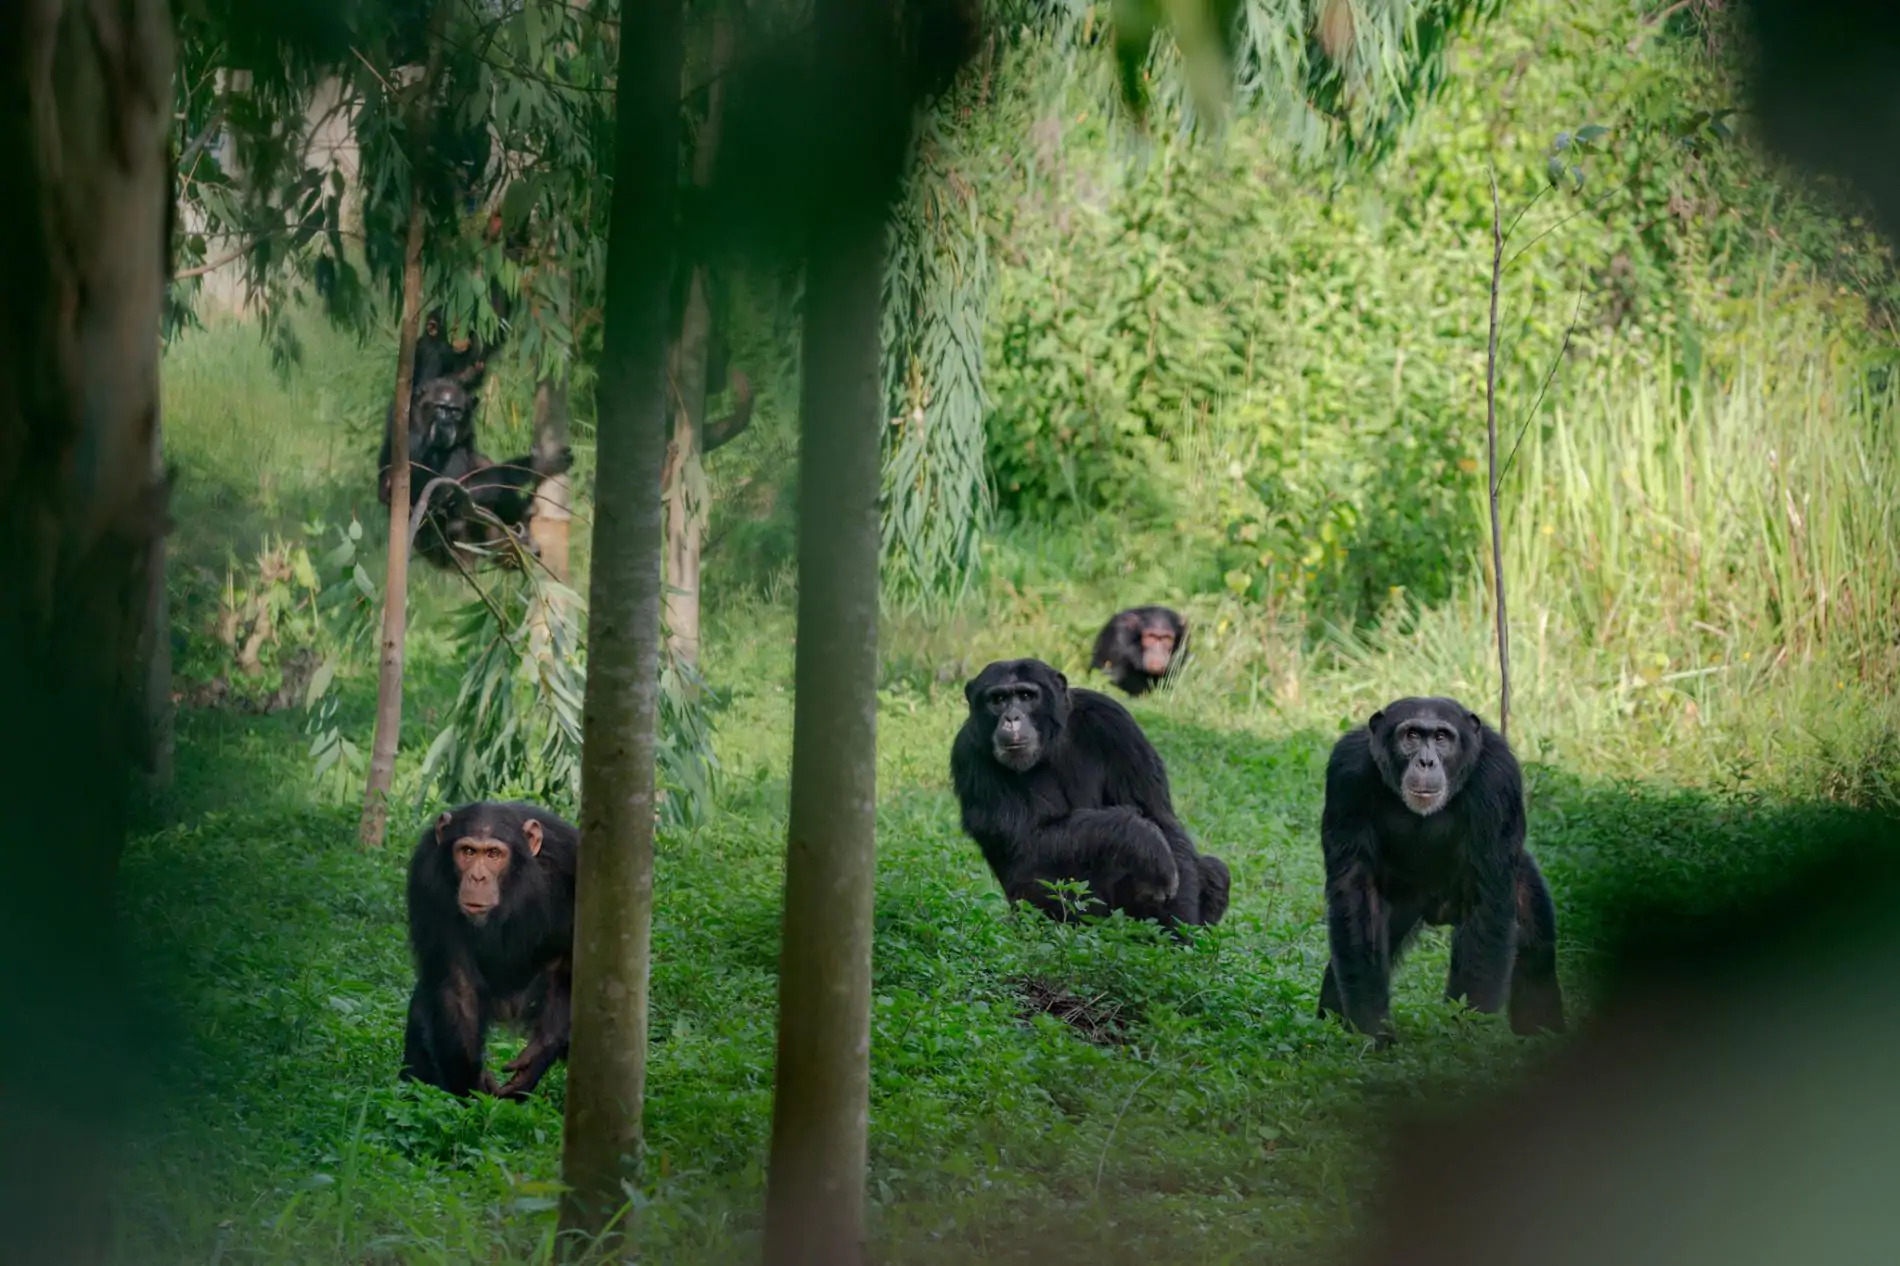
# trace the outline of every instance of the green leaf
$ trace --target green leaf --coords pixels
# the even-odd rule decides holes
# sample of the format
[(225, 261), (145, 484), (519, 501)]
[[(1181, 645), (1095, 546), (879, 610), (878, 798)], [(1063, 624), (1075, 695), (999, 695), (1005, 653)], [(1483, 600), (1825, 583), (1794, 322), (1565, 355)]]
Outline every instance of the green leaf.
[(333, 656), (325, 659), (313, 674), (306, 688), (304, 703), (306, 710), (314, 707), (327, 691), (334, 679), (337, 664)]
[(1580, 128), (1576, 133), (1576, 140), (1581, 144), (1589, 145), (1609, 133), (1609, 128), (1593, 124)]

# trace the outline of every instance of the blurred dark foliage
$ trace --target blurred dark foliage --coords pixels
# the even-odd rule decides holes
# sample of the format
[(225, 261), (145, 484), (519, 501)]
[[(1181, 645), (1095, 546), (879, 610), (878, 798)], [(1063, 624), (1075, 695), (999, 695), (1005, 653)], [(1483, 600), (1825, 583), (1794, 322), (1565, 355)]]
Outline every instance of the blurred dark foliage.
[(978, 49), (986, 31), (981, 0), (900, 0), (896, 8), (898, 58), (870, 69), (886, 106), (843, 134), (818, 126), (825, 107), (821, 77), (835, 74), (835, 57), (815, 57), (816, 30), (797, 23), (778, 36), (766, 30), (741, 56), (729, 89), (725, 123), (713, 183), (700, 202), (682, 205), (685, 223), (700, 221), (697, 240), (714, 242), (741, 257), (776, 264), (800, 258), (815, 217), (866, 195), (888, 202), (900, 189), (917, 107), (946, 91)]
[(1749, 35), (1753, 105), (1770, 145), (1794, 162), (1815, 172), (1843, 178), (1873, 203), (1877, 221), (1888, 236), (1900, 242), (1900, 5), (1888, 0), (1747, 0), (1740, 9)]

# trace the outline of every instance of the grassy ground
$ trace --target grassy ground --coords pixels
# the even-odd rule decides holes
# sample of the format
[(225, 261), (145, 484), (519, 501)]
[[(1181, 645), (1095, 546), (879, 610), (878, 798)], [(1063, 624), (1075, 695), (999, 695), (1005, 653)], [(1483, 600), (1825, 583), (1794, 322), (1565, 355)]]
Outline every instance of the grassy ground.
[[(1087, 638), (1115, 599), (1170, 593), (1169, 555), (1150, 541), (1127, 563), (1101, 538), (1020, 530), (996, 545), (987, 592), (956, 615), (891, 621), (884, 651), (871, 1145), (875, 1241), (888, 1261), (1309, 1261), (1339, 1243), (1360, 1217), (1390, 1115), (1516, 1072), (1541, 1047), (1436, 1001), (1447, 961), (1443, 932), (1427, 935), (1398, 980), (1399, 1047), (1384, 1054), (1312, 1016), (1325, 951), (1317, 831), (1323, 759), (1340, 729), (1396, 693), (1457, 692), (1491, 711), (1483, 611), (1462, 600), (1362, 637), (1297, 638), (1225, 601), (1193, 601), (1200, 660), (1175, 693), (1132, 705), (1167, 760), (1184, 820), (1234, 871), (1234, 903), (1225, 924), (1183, 950), (1135, 929), (1065, 930), (1009, 914), (957, 819), (945, 769), (965, 672), (1002, 653), (1041, 654), (1081, 678)], [(136, 1159), (122, 1230), (126, 1261), (518, 1261), (546, 1255), (558, 1170), (563, 1071), (530, 1104), (460, 1103), (394, 1081), (410, 975), (403, 936), (402, 839), (380, 855), (357, 850), (354, 809), (314, 798), (302, 715), (181, 714), (178, 780), (162, 822), (133, 845), (126, 864), (130, 908), (153, 982), (178, 1000), (178, 1038)], [(1690, 707), (1651, 707), (1639, 687), (1542, 635), (1536, 601), (1524, 604), (1520, 746), (1530, 762), (1531, 839), (1560, 903), (1563, 973), (1578, 1010), (1587, 1007), (1590, 963), (1624, 894), (1663, 891), (1717, 904), (1819, 843), (1888, 841), (1892, 756), (1866, 737), (1890, 732), (1891, 701), (1874, 689), (1846, 690), (1826, 656), (1678, 683)], [(731, 590), (711, 617), (706, 667), (730, 700), (718, 719), (722, 775), (710, 820), (661, 844), (655, 929), (648, 1183), (638, 1202), (655, 1261), (724, 1260), (745, 1254), (757, 1225), (771, 1088), (777, 920), (791, 712), (791, 619), (782, 592)], [(355, 514), (379, 533), (370, 480), (375, 395), (387, 357), (320, 348), (321, 362), (364, 370), (270, 383), (243, 331), (215, 330), (186, 341), (168, 359), (167, 425), (181, 474), (175, 563), (185, 585), (212, 581), (262, 533)], [(411, 772), (460, 673), (438, 629), (456, 584), (428, 577), (418, 600), (403, 760)], [(347, 678), (342, 715), (366, 740), (374, 673)], [(413, 803), (397, 819), (407, 836), (431, 810)]]

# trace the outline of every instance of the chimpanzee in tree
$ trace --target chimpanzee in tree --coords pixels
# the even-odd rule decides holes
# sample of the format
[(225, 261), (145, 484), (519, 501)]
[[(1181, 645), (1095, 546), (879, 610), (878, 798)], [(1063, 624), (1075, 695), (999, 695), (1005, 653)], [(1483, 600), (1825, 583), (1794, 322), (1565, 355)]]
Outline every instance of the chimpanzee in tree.
[[(464, 1096), (476, 1089), (503, 1098), (524, 1098), (568, 1049), (575, 880), (579, 834), (574, 825), (532, 804), (480, 802), (443, 812), (422, 834), (411, 859), (407, 893), (409, 928), (417, 979), (410, 1003), (401, 1075)], [(525, 1022), (531, 1037), (521, 1054), (503, 1067), (513, 1075), (499, 1086), (484, 1064), (485, 1038), (492, 1023)]]
[(1556, 973), (1556, 922), (1552, 897), (1524, 842), (1526, 828), (1520, 767), (1502, 736), (1453, 699), (1404, 697), (1338, 739), (1328, 763), (1321, 827), (1331, 959), (1321, 983), (1320, 1014), (1340, 1014), (1355, 1028), (1388, 1044), (1390, 972), (1421, 923), (1455, 927), (1446, 996), (1494, 1013), (1508, 1000), (1511, 1028), (1521, 1034), (1564, 1028), (1562, 997)]
[[(546, 457), (536, 451), (498, 464), (475, 449), (472, 420), (474, 400), (453, 378), (439, 378), (425, 386), (412, 412), (410, 494), (410, 512), (425, 495), (430, 501), (417, 533), (416, 552), (439, 567), (449, 570), (475, 561), (490, 560), (504, 567), (517, 566), (522, 555), (536, 552), (526, 527), (533, 514), (539, 481), (565, 472), (572, 464), (571, 450), (565, 447)], [(390, 442), (386, 432), (380, 477), (380, 498), (388, 505)]]
[(1187, 623), (1178, 613), (1164, 606), (1151, 605), (1120, 611), (1107, 622), (1096, 639), (1091, 663), (1106, 672), (1118, 687), (1132, 696), (1140, 696), (1163, 680), (1186, 653)]
[(1058, 919), (1067, 912), (1043, 881), (1085, 881), (1097, 907), (1161, 921), (1170, 927), (1217, 924), (1229, 903), (1230, 872), (1219, 858), (1200, 854), (1173, 811), (1166, 770), (1159, 755), (1125, 707), (1100, 692), (1070, 688), (1064, 676), (1042, 660), (1024, 659), (991, 663), (965, 687), (970, 714), (953, 743), (951, 772), (964, 823), (1010, 901), (1026, 901)]

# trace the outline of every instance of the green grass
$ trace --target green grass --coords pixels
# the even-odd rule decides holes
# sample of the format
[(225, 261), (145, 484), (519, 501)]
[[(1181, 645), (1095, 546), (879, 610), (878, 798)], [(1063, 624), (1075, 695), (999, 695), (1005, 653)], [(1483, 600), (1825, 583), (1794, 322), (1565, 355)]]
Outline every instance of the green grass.
[[(1169, 763), (1181, 811), (1199, 839), (1234, 868), (1236, 899), (1225, 923), (1190, 949), (1158, 944), (1140, 929), (1065, 930), (1009, 913), (957, 820), (945, 768), (964, 675), (994, 655), (1037, 653), (1084, 681), (1088, 637), (1117, 594), (1177, 596), (1164, 542), (1022, 528), (991, 544), (989, 592), (959, 613), (888, 621), (882, 675), (871, 1189), (878, 1251), (891, 1261), (1306, 1260), (1343, 1242), (1364, 1206), (1387, 1113), (1515, 1073), (1539, 1047), (1437, 1001), (1447, 960), (1443, 933), (1426, 937), (1398, 980), (1399, 1048), (1383, 1054), (1312, 1015), (1325, 949), (1316, 826), (1323, 759), (1338, 729), (1399, 692), (1449, 690), (1488, 707), (1491, 651), (1483, 605), (1471, 596), (1367, 632), (1304, 638), (1229, 597), (1181, 595), (1197, 622), (1195, 668), (1172, 694), (1133, 705)], [(122, 1230), (126, 1261), (534, 1261), (547, 1254), (558, 1171), (562, 1070), (531, 1104), (459, 1103), (394, 1081), (408, 985), (400, 870), (427, 806), (406, 804), (391, 848), (368, 856), (354, 846), (354, 810), (314, 800), (300, 716), (181, 715), (178, 777), (164, 826), (135, 841), (126, 863), (128, 901), (153, 983), (177, 1001), (180, 1035), (134, 1161)], [(1888, 820), (1851, 804), (1891, 807), (1892, 751), (1842, 748), (1890, 730), (1891, 703), (1871, 685), (1835, 692), (1827, 642), (1772, 669), (1681, 682), (1699, 717), (1653, 703), (1579, 646), (1567, 592), (1531, 575), (1520, 611), (1520, 748), (1530, 757), (1531, 839), (1561, 904), (1563, 974), (1580, 1011), (1607, 921), (1632, 891), (1717, 905), (1822, 842), (1887, 842)], [(730, 699), (718, 722), (723, 775), (711, 819), (660, 848), (643, 1234), (659, 1261), (744, 1257), (756, 1232), (770, 1104), (777, 924), (791, 711), (789, 603), (734, 593), (712, 614), (707, 665)], [(216, 529), (180, 537), (181, 586), (194, 585), (191, 557), (245, 556), (255, 538), (365, 499), (374, 454), (343, 407), (309, 427), (312, 378), (272, 384), (243, 331), (215, 330), (177, 348), (167, 415), (185, 517), (209, 519)], [(404, 754), (406, 786), (460, 671), (439, 631), (456, 585), (431, 576), (417, 601)], [(1025, 1012), (1029, 989), (1087, 1002), (1092, 1032)], [(346, 680), (343, 715), (366, 739), (374, 673), (360, 663)], [(1671, 578), (1668, 554), (1649, 552), (1629, 574)], [(356, 413), (377, 389), (365, 370)]]
[[(1536, 1046), (1436, 1001), (1446, 964), (1443, 934), (1427, 937), (1399, 979), (1397, 1013), (1405, 1041), (1387, 1055), (1311, 1016), (1325, 951), (1316, 828), (1321, 770), (1334, 730), (1254, 718), (1187, 692), (1135, 708), (1169, 762), (1185, 820), (1235, 871), (1235, 906), (1220, 929), (1186, 951), (1131, 931), (1071, 932), (1007, 914), (974, 847), (961, 837), (944, 765), (961, 692), (898, 686), (880, 710), (880, 794), (871, 1177), (877, 1240), (892, 1261), (1089, 1257), (1118, 1247), (1194, 1261), (1299, 1260), (1349, 1229), (1371, 1176), (1377, 1114), (1447, 1085), (1470, 1087), (1516, 1068)], [(394, 1082), (408, 981), (400, 890), (405, 841), (376, 856), (355, 849), (353, 811), (312, 807), (295, 723), (200, 712), (182, 718), (177, 823), (137, 842), (127, 862), (128, 890), (154, 971), (177, 991), (188, 1033), (160, 1135), (140, 1153), (129, 1260), (198, 1260), (214, 1254), (267, 1261), (531, 1259), (545, 1243), (558, 1160), (562, 1073), (529, 1105), (462, 1104)], [(789, 735), (789, 626), (784, 612), (762, 607), (719, 623), (710, 654), (734, 692), (720, 729), (726, 776), (712, 821), (660, 849), (648, 1122), (654, 1206), (645, 1216), (661, 1260), (719, 1259), (743, 1249), (756, 1223), (770, 1100), (777, 920)], [(1564, 976), (1582, 1005), (1601, 917), (1624, 891), (1670, 889), (1716, 903), (1817, 840), (1876, 834), (1879, 820), (1839, 808), (1612, 782), (1532, 767), (1532, 840), (1561, 902)], [(1026, 979), (1089, 1000), (1120, 1027), (1121, 1043), (1096, 1044), (1054, 1019), (1020, 1016)], [(406, 837), (425, 817), (413, 808), (398, 817)]]

